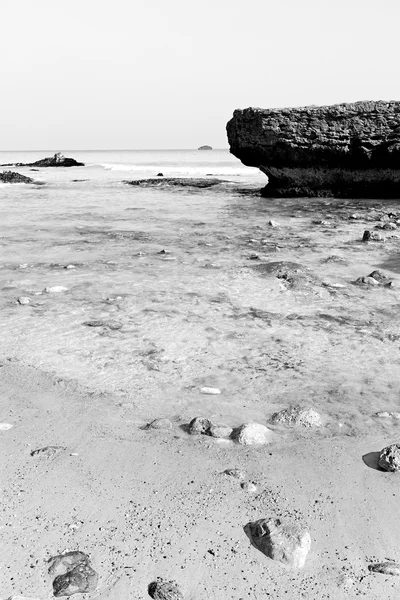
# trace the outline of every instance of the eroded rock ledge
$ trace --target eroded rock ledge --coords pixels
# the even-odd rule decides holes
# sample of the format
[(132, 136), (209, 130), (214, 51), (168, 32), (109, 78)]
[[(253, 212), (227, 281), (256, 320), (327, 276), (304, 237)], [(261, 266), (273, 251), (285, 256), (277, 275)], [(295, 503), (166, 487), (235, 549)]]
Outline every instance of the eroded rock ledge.
[(355, 198), (400, 198), (400, 101), (363, 101), (354, 103), (318, 107), (312, 106), (298, 108), (268, 109), (250, 108), (235, 111), (233, 117), (227, 124), (227, 132), (231, 153), (248, 166), (257, 167), (268, 176), (269, 181), (262, 194), (269, 197), (328, 196)]
[(66, 157), (60, 153), (56, 153), (54, 156), (41, 159), (32, 163), (12, 163), (0, 165), (0, 166), (5, 167), (64, 167), (85, 166), (84, 163), (81, 163), (72, 158)]

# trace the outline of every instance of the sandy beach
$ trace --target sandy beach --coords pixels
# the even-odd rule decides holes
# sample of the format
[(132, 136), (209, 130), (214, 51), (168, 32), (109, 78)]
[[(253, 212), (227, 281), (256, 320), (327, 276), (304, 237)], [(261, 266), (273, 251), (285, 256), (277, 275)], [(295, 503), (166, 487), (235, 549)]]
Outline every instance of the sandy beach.
[[(369, 571), (370, 564), (399, 560), (398, 475), (377, 469), (377, 452), (398, 440), (399, 412), (399, 232), (400, 209), (397, 202), (346, 201), (327, 199), (267, 200), (237, 187), (206, 190), (129, 189), (121, 183), (114, 189), (98, 187), (98, 203), (91, 198), (81, 207), (86, 184), (68, 182), (66, 189), (21, 190), (31, 202), (26, 218), (9, 196), (7, 229), (2, 227), (0, 421), (13, 426), (0, 431), (2, 484), (0, 597), (53, 598), (47, 560), (73, 549), (87, 553), (99, 578), (96, 590), (83, 597), (112, 600), (136, 600), (148, 598), (148, 585), (158, 577), (176, 582), (185, 600), (336, 599), (396, 600), (399, 594), (399, 577)], [(306, 527), (311, 537), (311, 548), (303, 569), (292, 569), (268, 558), (246, 536), (246, 524), (262, 518), (277, 518)], [(270, 444), (243, 446), (233, 440), (188, 434), (188, 423), (198, 415), (234, 428), (253, 421), (271, 429)], [(272, 414), (297, 404), (319, 412), (323, 424), (314, 428), (271, 423)], [(354, 282), (376, 270), (388, 276), (381, 284)], [(171, 420), (172, 428), (150, 430), (145, 426), (158, 417)], [(366, 229), (380, 235), (377, 241), (361, 242)], [(244, 480), (224, 473), (228, 469), (241, 469)], [(30, 453), (49, 446), (60, 447), (53, 453)], [(204, 387), (218, 388), (220, 394), (202, 394)]]

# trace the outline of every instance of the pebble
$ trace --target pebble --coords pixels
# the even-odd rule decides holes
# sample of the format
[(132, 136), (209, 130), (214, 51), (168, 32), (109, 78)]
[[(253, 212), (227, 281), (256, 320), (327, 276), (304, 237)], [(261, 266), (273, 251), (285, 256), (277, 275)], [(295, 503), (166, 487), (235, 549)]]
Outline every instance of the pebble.
[(245, 492), (250, 493), (255, 493), (257, 490), (257, 488), (255, 484), (251, 482), (243, 482), (242, 484), (241, 482), (241, 487)]
[(208, 431), (209, 435), (216, 438), (229, 438), (234, 430), (232, 428), (226, 425), (221, 424), (219, 425), (211, 425), (211, 426)]
[(386, 575), (400, 576), (400, 564), (392, 561), (387, 561), (387, 562), (371, 564), (367, 567), (370, 572), (385, 574)]
[(17, 299), (17, 300), (20, 305), (26, 305), (30, 303), (30, 298), (22, 296)]
[(44, 291), (48, 293), (59, 293), (68, 291), (68, 288), (67, 288), (63, 286), (49, 286), (51, 287), (46, 287)]
[(272, 432), (265, 426), (261, 424), (255, 423), (248, 423), (240, 426), (236, 434), (236, 439), (239, 444), (244, 445), (265, 444), (270, 442), (272, 437)]
[(151, 598), (155, 600), (183, 600), (183, 596), (175, 581), (166, 581), (161, 578), (157, 578), (157, 580), (151, 583), (148, 587), (148, 592)]
[(400, 470), (400, 444), (393, 444), (386, 447), (381, 450), (378, 463), (380, 467), (386, 471), (392, 472), (396, 472)]
[(155, 430), (164, 429), (172, 429), (172, 423), (169, 419), (165, 418), (157, 418), (148, 424), (147, 427), (149, 429), (157, 429)]
[(224, 475), (225, 474), (240, 480), (244, 480), (246, 476), (244, 472), (244, 471), (241, 470), (237, 468), (230, 468), (232, 469), (227, 469), (224, 471)]
[(249, 524), (253, 542), (258, 549), (264, 554), (273, 560), (280, 562), (294, 568), (303, 568), (311, 545), (311, 538), (308, 530), (303, 528), (296, 523), (282, 523), (280, 519), (261, 519), (253, 523)]
[(272, 220), (271, 219), (268, 223), (269, 226), (274, 227), (278, 227), (279, 225), (278, 223)]
[(10, 429), (14, 426), (12, 424), (6, 423), (0, 423), (0, 431), (5, 431)]
[(211, 421), (206, 418), (200, 416), (193, 418), (189, 425), (189, 432), (191, 435), (202, 434), (207, 434), (209, 430), (212, 425)]
[(202, 394), (215, 395), (221, 394), (221, 390), (217, 388), (209, 387), (203, 387), (199, 389)]

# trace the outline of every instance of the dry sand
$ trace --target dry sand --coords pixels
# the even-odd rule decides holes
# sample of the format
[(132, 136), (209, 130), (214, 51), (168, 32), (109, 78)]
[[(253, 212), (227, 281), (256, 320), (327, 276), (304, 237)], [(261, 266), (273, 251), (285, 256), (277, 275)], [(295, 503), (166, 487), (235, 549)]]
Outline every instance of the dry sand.
[[(88, 553), (100, 578), (97, 591), (85, 597), (114, 600), (147, 599), (147, 585), (158, 576), (177, 582), (186, 600), (342, 599), (398, 599), (400, 592), (400, 578), (367, 571), (369, 563), (400, 559), (399, 475), (378, 471), (376, 451), (398, 440), (399, 420), (375, 417), (378, 411), (399, 411), (399, 289), (351, 283), (379, 267), (398, 282), (400, 240), (394, 231), (381, 231), (386, 242), (361, 243), (363, 229), (373, 229), (386, 214), (398, 210), (394, 205), (316, 201), (277, 202), (238, 197), (214, 226), (187, 220), (175, 222), (177, 234), (161, 241), (128, 238), (110, 238), (109, 255), (90, 263), (90, 250), (76, 269), (65, 270), (33, 261), (21, 270), (10, 262), (2, 268), (9, 271), (2, 281), (1, 315), (0, 420), (14, 427), (0, 432), (2, 467), (0, 598), (20, 595), (41, 600), (53, 597), (46, 559), (70, 549)], [(274, 441), (262, 447), (244, 446), (203, 436), (190, 436), (185, 426), (197, 414), (234, 427), (251, 420), (267, 425), (272, 413), (294, 404), (312, 407), (323, 416), (324, 426), (312, 429), (271, 425)], [(308, 527), (313, 542), (304, 569), (295, 571), (270, 560), (252, 546), (244, 530), (247, 523), (265, 517), (281, 517)], [(308, 267), (311, 273), (286, 281), (264, 267), (275, 261), (291, 261)], [(238, 480), (223, 473), (226, 468), (241, 468), (257, 489), (252, 493), (242, 488)], [(143, 426), (158, 416), (172, 419), (172, 430), (146, 430)], [(34, 291), (57, 285), (68, 286), (68, 292), (34, 295)], [(51, 457), (30, 452), (49, 445), (64, 447)], [(201, 395), (201, 386), (219, 387), (221, 395)], [(165, 261), (156, 252), (167, 246), (175, 260)], [(98, 319), (107, 325), (92, 328), (82, 322)], [(106, 233), (88, 231), (86, 236), (105, 240)], [(17, 305), (17, 296), (30, 297), (30, 305)], [(129, 265), (131, 280), (122, 278)], [(271, 218), (280, 226), (267, 226)]]

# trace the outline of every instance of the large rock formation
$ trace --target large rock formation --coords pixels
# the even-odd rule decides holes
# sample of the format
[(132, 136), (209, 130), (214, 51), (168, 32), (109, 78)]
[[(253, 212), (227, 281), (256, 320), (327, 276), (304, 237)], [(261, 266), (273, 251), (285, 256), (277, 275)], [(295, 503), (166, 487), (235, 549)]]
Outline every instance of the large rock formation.
[(81, 166), (85, 166), (84, 163), (81, 163), (72, 158), (66, 157), (60, 153), (56, 153), (54, 156), (45, 158), (32, 163), (23, 163), (5, 164), (0, 166), (26, 167), (66, 167)]
[(0, 182), (3, 183), (26, 183), (30, 184), (35, 183), (33, 179), (15, 172), (9, 171), (2, 171), (4, 172), (0, 172)]
[(233, 117), (227, 124), (227, 129), (230, 151), (246, 165), (256, 167), (268, 176), (269, 183), (262, 191), (263, 195), (272, 197), (321, 196), (386, 198), (400, 198), (400, 101), (364, 101), (353, 103), (319, 107), (313, 106), (298, 108), (270, 109), (249, 108), (235, 111)]

